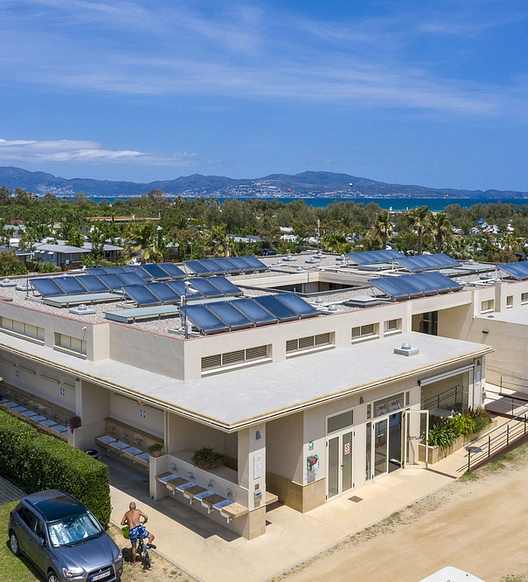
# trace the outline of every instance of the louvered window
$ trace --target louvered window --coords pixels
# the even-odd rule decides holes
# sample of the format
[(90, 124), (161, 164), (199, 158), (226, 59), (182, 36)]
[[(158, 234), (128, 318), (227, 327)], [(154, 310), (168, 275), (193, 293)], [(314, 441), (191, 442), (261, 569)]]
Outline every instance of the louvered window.
[(388, 333), (400, 331), (402, 328), (402, 319), (392, 319), (394, 320), (389, 320), (385, 322), (385, 333)]
[(243, 364), (257, 361), (267, 359), (269, 351), (269, 346), (264, 345), (255, 347), (203, 357), (201, 360), (201, 368), (202, 372), (206, 372)]
[(44, 340), (44, 328), (38, 327), (33, 325), (3, 317), (0, 317), (0, 328), (5, 331), (29, 337), (30, 338), (40, 340)]
[(296, 352), (309, 350), (315, 348), (327, 345), (331, 345), (332, 341), (330, 332), (313, 336), (308, 336), (292, 340), (288, 340), (286, 343), (286, 350), (287, 354)]
[(372, 323), (352, 328), (351, 337), (352, 341), (356, 341), (376, 337), (378, 334), (378, 323)]
[(86, 354), (86, 349), (87, 345), (86, 341), (74, 337), (59, 333), (55, 333), (55, 347), (63, 348), (69, 351), (77, 352), (81, 354)]

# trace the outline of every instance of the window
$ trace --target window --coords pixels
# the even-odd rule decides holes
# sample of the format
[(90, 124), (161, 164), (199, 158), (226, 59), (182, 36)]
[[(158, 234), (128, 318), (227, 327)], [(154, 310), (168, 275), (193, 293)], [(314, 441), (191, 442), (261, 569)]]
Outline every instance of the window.
[(352, 328), (351, 338), (352, 342), (361, 341), (378, 337), (378, 324), (376, 323), (369, 324)]
[(80, 354), (86, 354), (87, 345), (86, 341), (74, 337), (59, 333), (55, 333), (55, 348), (62, 349)]
[(402, 328), (402, 319), (400, 318), (401, 319), (396, 319), (385, 321), (384, 328), (384, 334), (390, 334), (397, 333), (401, 332)]
[(327, 433), (331, 433), (340, 430), (349, 426), (353, 425), (353, 411), (349, 409), (349, 411), (327, 418)]
[(481, 313), (486, 313), (493, 312), (494, 310), (494, 301), (493, 299), (489, 299), (481, 302)]
[(23, 336), (29, 338), (44, 341), (44, 328), (39, 327), (26, 323), (18, 321), (5, 317), (0, 317), (0, 329), (8, 333), (19, 336)]
[(513, 308), (513, 296), (507, 296), (507, 300), (506, 305), (507, 308)]
[(528, 303), (528, 293), (522, 293), (521, 296), (521, 304), (525, 304)]
[(333, 344), (330, 332), (317, 335), (309, 336), (286, 341), (286, 353), (289, 354), (315, 349)]
[(264, 345), (255, 347), (203, 357), (201, 360), (201, 368), (203, 374), (210, 371), (242, 365), (257, 361), (268, 359), (269, 346)]

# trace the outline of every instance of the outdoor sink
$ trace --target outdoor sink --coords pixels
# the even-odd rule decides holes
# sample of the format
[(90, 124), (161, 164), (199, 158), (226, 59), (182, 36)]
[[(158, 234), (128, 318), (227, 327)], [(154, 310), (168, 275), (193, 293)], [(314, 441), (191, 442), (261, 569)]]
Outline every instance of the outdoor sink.
[(225, 497), (215, 493), (205, 496), (200, 499), (202, 506), (208, 508), (208, 513), (212, 512), (214, 505), (223, 501), (226, 501)]
[(188, 482), (190, 481), (187, 482), (180, 485), (176, 486), (176, 490), (180, 492), (186, 491), (185, 490), (195, 486), (195, 483), (193, 482)]
[[(206, 491), (208, 490), (204, 491), (195, 495), (195, 499), (202, 501), (204, 499), (213, 495), (215, 494), (211, 491)], [(201, 504), (203, 505), (207, 507), (205, 504)]]
[(219, 511), (225, 507), (235, 502), (229, 499), (224, 499), (224, 500), (214, 504), (213, 507), (215, 509), (219, 510)]
[(139, 459), (148, 463), (149, 463), (150, 455), (147, 453), (143, 453), (136, 455), (136, 459)]
[(188, 499), (190, 500), (190, 501), (191, 506), (193, 502), (196, 495), (205, 492), (206, 490), (202, 487), (198, 485), (194, 485), (193, 487), (187, 487), (183, 492), (183, 496)]
[(42, 420), (46, 420), (46, 417), (45, 417), (41, 415), (35, 415), (37, 416), (33, 416), (32, 419), (33, 421), (38, 422), (40, 423)]
[(121, 441), (116, 441), (108, 443), (110, 447), (114, 448), (118, 450), (121, 450), (126, 448), (130, 446), (126, 443)]
[(116, 441), (116, 439), (108, 435), (103, 435), (99, 437), (97, 437), (97, 439), (99, 442), (108, 444)]
[(167, 474), (162, 476), (158, 478), (158, 481), (165, 484), (168, 482), (177, 478), (177, 475), (173, 473), (169, 473)]
[(177, 487), (178, 487), (185, 484), (190, 482), (188, 480), (181, 477), (178, 477), (174, 476), (174, 478), (170, 479), (166, 482), (166, 485), (167, 489), (171, 490), (173, 494), (175, 494)]

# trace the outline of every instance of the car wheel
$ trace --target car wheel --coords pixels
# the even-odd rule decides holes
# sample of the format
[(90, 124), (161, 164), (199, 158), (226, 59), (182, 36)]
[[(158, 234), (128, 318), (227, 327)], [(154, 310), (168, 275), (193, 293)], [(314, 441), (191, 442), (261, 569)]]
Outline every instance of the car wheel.
[(56, 573), (52, 570), (48, 573), (47, 582), (60, 582), (60, 581)]
[(10, 534), (9, 544), (11, 552), (16, 556), (20, 555), (20, 550), (19, 546), (18, 539), (15, 533), (11, 531)]

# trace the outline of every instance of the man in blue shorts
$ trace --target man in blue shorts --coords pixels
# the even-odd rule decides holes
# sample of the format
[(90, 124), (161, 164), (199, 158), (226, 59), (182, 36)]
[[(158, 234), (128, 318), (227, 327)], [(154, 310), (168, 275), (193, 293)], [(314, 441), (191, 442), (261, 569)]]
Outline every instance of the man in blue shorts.
[(121, 522), (121, 525), (128, 525), (129, 529), (129, 536), (132, 547), (132, 560), (130, 563), (131, 567), (136, 565), (136, 545), (139, 538), (148, 538), (148, 542), (147, 547), (155, 547), (152, 543), (155, 537), (152, 533), (148, 532), (144, 526), (148, 520), (148, 516), (138, 509), (137, 510), (136, 505), (134, 502), (130, 502), (129, 509), (125, 514)]

